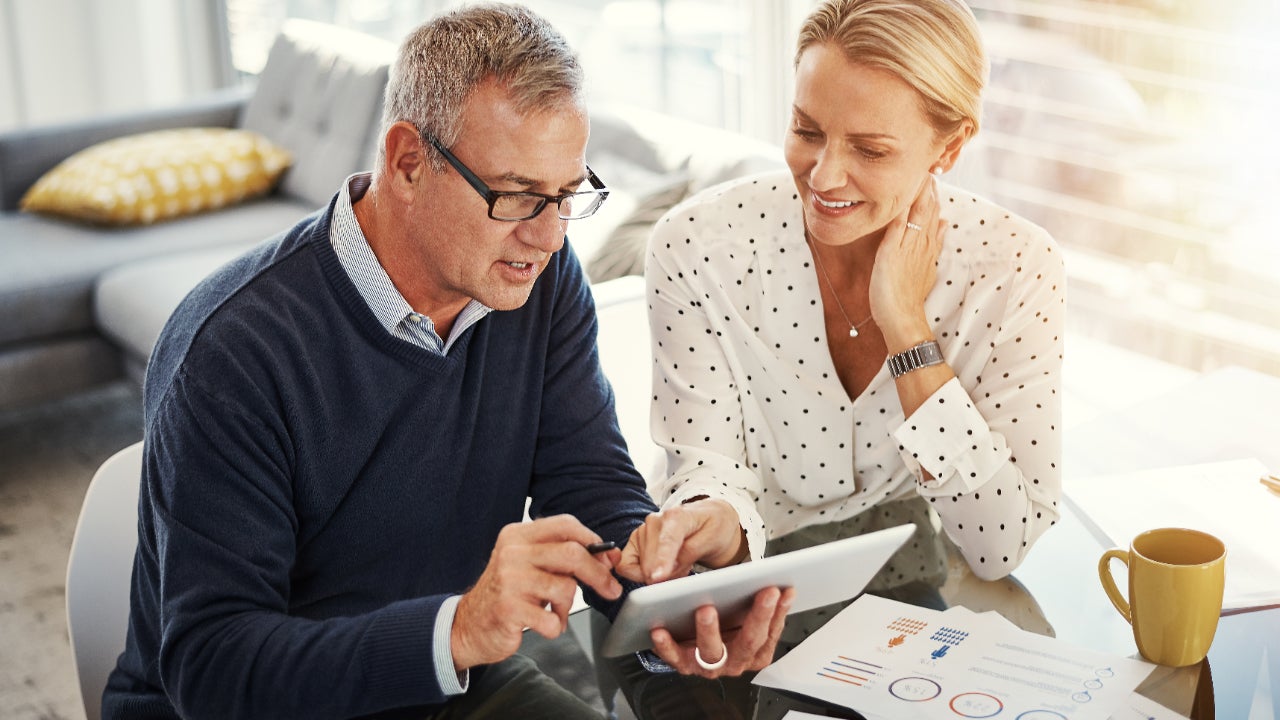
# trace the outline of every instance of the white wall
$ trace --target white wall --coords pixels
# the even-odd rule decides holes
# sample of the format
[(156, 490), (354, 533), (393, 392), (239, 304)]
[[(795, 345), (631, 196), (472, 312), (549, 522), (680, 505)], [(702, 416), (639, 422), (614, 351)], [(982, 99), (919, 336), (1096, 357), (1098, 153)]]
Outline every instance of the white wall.
[(175, 103), (185, 98), (226, 84), (229, 80), (219, 0), (0, 0), (0, 129), (74, 120), (97, 114), (126, 111)]
[(0, 128), (12, 127), (17, 124), (21, 115), (20, 99), (16, 89), (17, 75), (16, 63), (18, 55), (14, 43), (10, 41), (11, 35), (10, 30), (11, 0), (0, 0)]

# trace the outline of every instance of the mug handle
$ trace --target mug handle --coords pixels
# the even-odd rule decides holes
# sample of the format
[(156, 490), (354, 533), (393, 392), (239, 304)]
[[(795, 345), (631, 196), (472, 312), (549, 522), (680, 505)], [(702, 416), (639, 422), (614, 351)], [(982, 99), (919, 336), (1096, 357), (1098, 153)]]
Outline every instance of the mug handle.
[(1103, 553), (1098, 564), (1098, 572), (1101, 583), (1109, 599), (1126, 621), (1132, 624), (1131, 608), (1129, 603), (1118, 589), (1110, 569), (1110, 563), (1112, 559), (1120, 560), (1128, 569), (1129, 554), (1125, 549), (1113, 548)]

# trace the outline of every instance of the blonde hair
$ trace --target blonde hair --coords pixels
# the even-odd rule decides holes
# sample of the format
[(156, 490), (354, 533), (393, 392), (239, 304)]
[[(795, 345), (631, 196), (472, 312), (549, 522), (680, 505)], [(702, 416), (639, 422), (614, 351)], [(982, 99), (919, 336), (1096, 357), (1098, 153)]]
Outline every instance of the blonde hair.
[[(583, 70), (564, 37), (545, 20), (522, 6), (503, 3), (491, 3), (459, 9), (442, 15), (418, 27), (403, 41), (389, 75), (382, 114), (380, 137), (396, 122), (407, 121), (449, 148), (460, 136), (462, 111), (471, 92), (484, 81), (494, 78), (508, 90), (521, 113), (583, 104)], [(444, 170), (444, 159), (437, 153), (433, 153), (432, 165), (437, 173)], [(385, 146), (378, 144), (378, 168), (385, 163)]]
[(827, 0), (804, 21), (799, 35), (795, 60), (797, 66), (804, 51), (817, 44), (830, 44), (840, 49), (849, 62), (890, 71), (917, 91), (922, 100), (922, 109), (937, 133), (942, 136), (953, 132), (966, 120), (972, 123), (974, 134), (978, 130), (981, 111), (981, 94), (988, 76), (988, 64), (976, 18), (963, 0)]

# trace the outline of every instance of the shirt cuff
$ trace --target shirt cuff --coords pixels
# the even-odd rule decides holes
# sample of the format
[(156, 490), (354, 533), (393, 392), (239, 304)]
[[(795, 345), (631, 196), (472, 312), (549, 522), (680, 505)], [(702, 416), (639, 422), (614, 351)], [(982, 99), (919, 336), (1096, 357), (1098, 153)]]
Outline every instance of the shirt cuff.
[(461, 597), (456, 595), (448, 598), (442, 603), (437, 614), (433, 636), (433, 644), (437, 682), (443, 694), (447, 696), (459, 695), (465, 693), (469, 685), (469, 671), (457, 672), (453, 663), (451, 641), (452, 628), (457, 606)]
[[(935, 392), (908, 418), (893, 433), (899, 444), (900, 454), (904, 462), (917, 478), (920, 493), (926, 497), (964, 494), (978, 489), (1004, 465), (1011, 455), (1003, 436), (992, 432), (985, 419), (977, 409), (958, 379), (952, 378)], [(923, 480), (925, 471), (933, 477)]]

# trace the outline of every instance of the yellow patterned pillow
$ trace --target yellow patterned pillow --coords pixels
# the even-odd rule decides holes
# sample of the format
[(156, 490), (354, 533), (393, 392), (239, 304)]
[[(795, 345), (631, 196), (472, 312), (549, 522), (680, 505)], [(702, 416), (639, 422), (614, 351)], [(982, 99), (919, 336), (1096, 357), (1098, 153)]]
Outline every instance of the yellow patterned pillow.
[(218, 208), (269, 192), (292, 160), (289, 153), (255, 132), (223, 128), (188, 128), (149, 132), (106, 141), (76, 153), (46, 173), (27, 191), (20, 204), (23, 210), (51, 213), (88, 221), (114, 225), (143, 224)]

